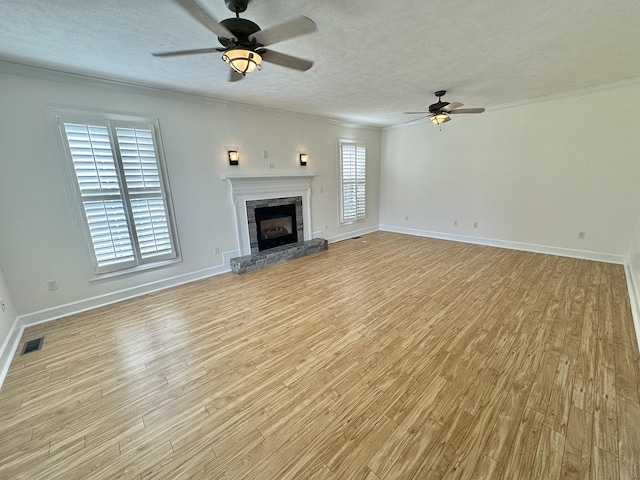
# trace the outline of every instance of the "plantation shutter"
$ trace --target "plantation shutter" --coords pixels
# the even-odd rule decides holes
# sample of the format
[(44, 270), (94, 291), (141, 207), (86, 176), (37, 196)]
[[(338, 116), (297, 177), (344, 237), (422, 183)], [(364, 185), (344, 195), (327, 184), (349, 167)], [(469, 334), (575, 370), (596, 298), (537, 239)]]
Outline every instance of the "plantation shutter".
[(121, 189), (107, 127), (94, 125), (65, 124), (64, 126), (89, 231), (98, 267), (103, 267), (116, 263), (129, 263), (134, 261), (134, 257), (130, 231), (127, 222)]
[(341, 172), (341, 223), (348, 223), (359, 220), (364, 219), (366, 214), (366, 149), (364, 145), (352, 143), (340, 143)]
[(97, 273), (104, 273), (175, 258), (177, 255), (169, 213), (168, 202), (161, 171), (153, 123), (121, 122), (112, 120), (81, 122), (64, 122), (59, 119), (73, 167), (90, 240), (93, 248), (94, 260)]
[(151, 130), (131, 128), (116, 128), (117, 137), (135, 228), (140, 254), (143, 260), (160, 255), (171, 254), (173, 248), (165, 202), (163, 196), (162, 186), (153, 138)]

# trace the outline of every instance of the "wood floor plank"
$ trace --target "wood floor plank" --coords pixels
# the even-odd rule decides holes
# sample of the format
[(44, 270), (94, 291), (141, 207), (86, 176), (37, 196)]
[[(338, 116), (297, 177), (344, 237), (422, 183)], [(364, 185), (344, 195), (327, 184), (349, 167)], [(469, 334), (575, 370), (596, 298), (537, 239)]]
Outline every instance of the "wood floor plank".
[(546, 412), (545, 425), (553, 428), (560, 433), (566, 434), (566, 432), (571, 404), (573, 380), (574, 361), (567, 356), (561, 355), (556, 373), (548, 407)]
[(591, 445), (592, 423), (592, 416), (587, 412), (572, 405), (567, 428), (564, 455), (562, 463), (561, 474), (561, 478), (578, 479), (584, 479), (590, 477), (592, 443)]
[(486, 402), (475, 417), (470, 428), (448, 467), (445, 474), (447, 478), (467, 478), (472, 474), (485, 449), (491, 432), (491, 428), (495, 423), (506, 397), (506, 392), (494, 386), (486, 398)]
[(591, 473), (590, 480), (619, 480), (618, 461), (617, 457), (607, 452), (602, 450), (597, 447), (593, 446), (591, 457)]
[(547, 478), (640, 479), (640, 363), (623, 266), (383, 232), (374, 233), (332, 244), (327, 251), (243, 275), (223, 274), (24, 329), (23, 340), (45, 336), (42, 350), (23, 356), (15, 354), (0, 394), (0, 478), (132, 478), (136, 479), (213, 478), (297, 479)]
[(475, 418), (464, 411), (457, 409), (445, 421), (445, 426), (437, 444), (425, 458), (414, 475), (415, 479), (426, 478), (443, 478), (448, 467), (454, 460), (458, 448), (462, 445), (467, 434)]
[(541, 429), (540, 439), (531, 471), (531, 479), (540, 479), (555, 480), (559, 478), (561, 473), (563, 455), (566, 437), (545, 425)]
[(601, 364), (596, 373), (595, 398), (593, 416), (593, 445), (615, 456), (618, 456), (618, 419), (617, 402), (615, 386), (615, 374), (611, 369)]
[(506, 395), (506, 399), (489, 437), (484, 452), (489, 457), (505, 466), (509, 456), (513, 440), (517, 433), (523, 417), (531, 383), (531, 374), (525, 371), (520, 371), (519, 377)]
[(505, 465), (504, 474), (505, 478), (528, 478), (533, 468), (539, 442), (543, 427), (544, 416), (535, 410), (525, 408), (517, 430)]
[(618, 418), (619, 438), (618, 450), (619, 452), (619, 466), (620, 478), (640, 478), (640, 465), (638, 451), (640, 448), (640, 405), (633, 401), (627, 399), (622, 396), (618, 396), (617, 400), (618, 408)]

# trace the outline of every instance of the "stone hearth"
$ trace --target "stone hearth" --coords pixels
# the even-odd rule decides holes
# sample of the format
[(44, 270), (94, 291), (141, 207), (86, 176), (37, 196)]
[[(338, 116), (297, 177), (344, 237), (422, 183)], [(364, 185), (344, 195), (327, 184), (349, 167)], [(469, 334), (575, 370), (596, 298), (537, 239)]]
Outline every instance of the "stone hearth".
[(263, 268), (267, 266), (280, 263), (329, 249), (327, 240), (318, 238), (307, 241), (294, 243), (273, 248), (251, 255), (233, 258), (230, 260), (231, 270), (236, 273), (241, 274)]

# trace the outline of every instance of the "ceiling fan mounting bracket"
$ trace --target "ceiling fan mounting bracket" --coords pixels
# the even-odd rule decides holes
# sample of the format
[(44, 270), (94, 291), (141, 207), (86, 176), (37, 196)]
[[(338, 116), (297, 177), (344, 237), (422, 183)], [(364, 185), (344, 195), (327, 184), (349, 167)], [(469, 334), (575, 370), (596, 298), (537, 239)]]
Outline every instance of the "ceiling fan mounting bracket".
[(235, 13), (240, 13), (245, 11), (249, 2), (249, 0), (225, 0), (225, 3), (228, 9)]
[(438, 90), (440, 91), (436, 91), (435, 94), (436, 97), (441, 97), (445, 95), (446, 94), (446, 90)]

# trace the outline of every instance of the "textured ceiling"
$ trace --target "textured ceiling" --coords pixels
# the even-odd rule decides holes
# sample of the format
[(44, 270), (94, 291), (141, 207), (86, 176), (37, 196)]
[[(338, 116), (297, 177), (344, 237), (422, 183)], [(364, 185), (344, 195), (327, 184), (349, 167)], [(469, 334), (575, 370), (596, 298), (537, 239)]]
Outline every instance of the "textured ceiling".
[[(217, 38), (170, 0), (0, 0), (0, 60), (44, 67), (192, 93), (224, 100), (378, 126), (400, 124), (411, 118), (402, 112), (422, 110), (435, 101), (434, 90), (448, 89), (445, 100), (462, 102), (468, 107), (491, 107), (610, 83), (640, 78), (640, 2), (636, 0), (548, 0), (526, 1), (500, 0), (252, 0), (243, 16), (265, 29), (302, 14), (316, 21), (318, 32), (274, 45), (273, 50), (316, 61), (312, 69), (302, 74), (270, 63), (239, 82), (227, 83), (228, 69), (218, 53), (168, 58), (153, 58), (151, 52), (219, 46)], [(233, 16), (222, 0), (199, 0), (219, 20)]]

